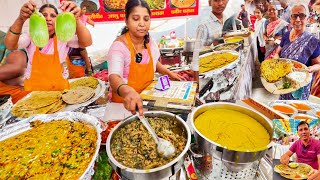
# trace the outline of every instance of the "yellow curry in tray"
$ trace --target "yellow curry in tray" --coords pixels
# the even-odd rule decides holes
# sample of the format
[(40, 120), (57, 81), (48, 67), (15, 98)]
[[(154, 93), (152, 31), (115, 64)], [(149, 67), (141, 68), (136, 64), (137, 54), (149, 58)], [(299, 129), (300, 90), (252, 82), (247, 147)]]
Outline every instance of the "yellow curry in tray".
[(258, 151), (265, 150), (267, 146), (270, 142), (270, 136), (266, 129), (257, 121), (251, 117), (247, 115), (237, 111), (226, 109), (213, 109), (205, 112), (200, 115), (195, 119), (194, 123), (197, 130), (204, 136), (214, 142), (219, 144), (224, 147), (230, 150), (245, 152), (254, 152)]
[(33, 122), (34, 128), (0, 142), (0, 179), (79, 179), (83, 174), (91, 161), (96, 149), (97, 133), (93, 126), (80, 122), (72, 122), (64, 119), (43, 123), (40, 121)]

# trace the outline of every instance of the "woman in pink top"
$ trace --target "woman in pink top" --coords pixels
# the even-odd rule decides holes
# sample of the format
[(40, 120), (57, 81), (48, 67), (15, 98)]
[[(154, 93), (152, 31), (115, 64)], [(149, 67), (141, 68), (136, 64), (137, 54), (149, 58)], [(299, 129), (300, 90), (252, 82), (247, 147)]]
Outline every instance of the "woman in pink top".
[(156, 44), (151, 41), (148, 31), (150, 27), (151, 22), (150, 18), (151, 12), (149, 7), (145, 0), (129, 0), (125, 7), (125, 19), (126, 27), (121, 34), (113, 43), (109, 50), (107, 58), (108, 60), (109, 80), (111, 88), (110, 92), (112, 102), (123, 103), (125, 108), (133, 114), (137, 113), (135, 112), (137, 107), (140, 115), (143, 115), (143, 111), (142, 100), (139, 93), (151, 83), (154, 78), (154, 72), (156, 71), (162, 74), (167, 74), (171, 79), (182, 80), (183, 78), (175, 73), (171, 72), (162, 65), (159, 61), (160, 54)]
[[(19, 48), (25, 48), (27, 52), (28, 56), (28, 63), (27, 68), (25, 74), (25, 78), (29, 79), (31, 74), (33, 57), (37, 47), (32, 42), (29, 34), (21, 34), (22, 27), (25, 22), (32, 14), (36, 8), (36, 4), (30, 0), (22, 6), (19, 16), (17, 18), (10, 28), (5, 39), (5, 44), (7, 48), (12, 50)], [(63, 11), (71, 12), (75, 15), (76, 19), (76, 35), (73, 39), (66, 43), (61, 41), (57, 40), (57, 48), (61, 65), (63, 68), (62, 74), (64, 78), (68, 78), (68, 72), (65, 61), (67, 56), (68, 51), (70, 47), (86, 47), (92, 44), (91, 34), (85, 26), (85, 25), (81, 23), (79, 18), (80, 14), (80, 8), (74, 2), (68, 1), (63, 1), (59, 7)], [(40, 53), (45, 54), (54, 54), (55, 23), (56, 17), (58, 13), (57, 9), (53, 5), (49, 4), (44, 4), (38, 11), (43, 14), (46, 20), (50, 38), (48, 44), (40, 50)]]

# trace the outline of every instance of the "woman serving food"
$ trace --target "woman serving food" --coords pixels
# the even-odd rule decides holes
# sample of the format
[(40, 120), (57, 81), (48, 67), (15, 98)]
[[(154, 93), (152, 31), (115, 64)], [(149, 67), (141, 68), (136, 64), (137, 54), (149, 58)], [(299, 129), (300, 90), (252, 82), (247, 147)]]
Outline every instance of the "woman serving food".
[(177, 74), (169, 71), (159, 62), (160, 54), (159, 50), (156, 44), (151, 41), (150, 36), (148, 32), (150, 28), (151, 20), (150, 21), (151, 12), (147, 3), (143, 0), (129, 0), (125, 7), (125, 20), (126, 26), (119, 37), (115, 40), (110, 48), (107, 58), (108, 60), (109, 80), (111, 88), (109, 96), (112, 102), (123, 103), (125, 108), (133, 114), (136, 113), (137, 106), (141, 116), (143, 112), (142, 100), (139, 94), (153, 81), (155, 71), (160, 72), (158, 73), (168, 75), (171, 79), (178, 80), (184, 80), (184, 78)]
[[(283, 58), (292, 59), (304, 64), (308, 67), (308, 72), (311, 73), (316, 72), (320, 70), (320, 41), (315, 36), (310, 33), (305, 31), (306, 30), (307, 14), (308, 14), (307, 9), (303, 4), (297, 4), (292, 7), (290, 21), (293, 28), (292, 30), (288, 32), (283, 36), (279, 47), (278, 47), (274, 58)], [(309, 98), (311, 85), (313, 83), (309, 83), (309, 84), (292, 93), (284, 94), (280, 96), (280, 99), (285, 100), (306, 100)]]
[(79, 17), (81, 9), (74, 2), (68, 1), (63, 1), (59, 7), (62, 11), (73, 13), (76, 19), (76, 36), (68, 42), (62, 42), (58, 40), (55, 34), (55, 23), (58, 12), (55, 6), (48, 4), (43, 5), (39, 10), (45, 18), (47, 24), (49, 36), (50, 38), (47, 44), (41, 49), (32, 42), (29, 34), (23, 34), (21, 33), (23, 25), (36, 9), (36, 5), (33, 1), (29, 1), (21, 7), (19, 16), (11, 26), (5, 39), (5, 44), (8, 49), (26, 48), (29, 60), (25, 74), (24, 88), (28, 91), (39, 90), (63, 90), (69, 88), (68, 79), (68, 71), (66, 65), (66, 59), (69, 48), (72, 47), (76, 48), (80, 47), (84, 48), (92, 44), (91, 34), (85, 26), (80, 22)]

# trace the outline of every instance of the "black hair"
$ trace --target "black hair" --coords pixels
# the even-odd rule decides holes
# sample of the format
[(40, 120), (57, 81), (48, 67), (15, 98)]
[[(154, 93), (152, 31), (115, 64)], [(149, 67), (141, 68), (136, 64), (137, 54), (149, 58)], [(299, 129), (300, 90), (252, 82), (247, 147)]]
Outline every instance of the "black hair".
[(297, 130), (298, 132), (298, 127), (305, 124), (308, 126), (309, 129), (309, 124), (308, 123), (304, 121), (300, 121), (298, 125), (297, 126)]
[(246, 6), (243, 4), (241, 4), (241, 7)]
[(45, 4), (41, 6), (39, 10), (40, 13), (42, 13), (42, 11), (46, 8), (50, 8), (54, 9), (55, 13), (58, 14), (58, 10), (57, 9), (54, 5), (50, 4)]
[[(146, 8), (150, 16), (151, 16), (151, 11), (149, 6), (145, 0), (130, 0), (126, 3), (125, 8), (125, 17), (127, 21), (128, 19), (128, 18), (131, 13), (135, 7), (140, 6)], [(150, 39), (149, 33), (147, 33), (144, 37), (144, 46), (146, 49), (146, 45), (149, 43)], [(127, 27), (126, 27), (122, 30), (121, 35), (122, 35), (128, 32), (129, 31)]]
[(255, 10), (258, 9), (261, 13), (262, 15), (263, 13), (263, 11), (261, 7), (256, 7)]

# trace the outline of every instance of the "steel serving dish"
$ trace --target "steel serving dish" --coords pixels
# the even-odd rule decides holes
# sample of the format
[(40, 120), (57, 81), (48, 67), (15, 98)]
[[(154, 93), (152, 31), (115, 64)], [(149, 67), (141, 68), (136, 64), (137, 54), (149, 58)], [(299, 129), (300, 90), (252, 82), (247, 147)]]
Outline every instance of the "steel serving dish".
[[(237, 172), (242, 170), (254, 162), (261, 159), (265, 154), (267, 149), (271, 148), (271, 140), (273, 132), (271, 122), (263, 115), (256, 111), (233, 103), (218, 102), (216, 103), (212, 103), (204, 104), (196, 108), (191, 114), (191, 118), (192, 128), (194, 129), (194, 133), (196, 142), (200, 148), (202, 155), (213, 158), (221, 159), (225, 166), (231, 171)], [(200, 133), (197, 129), (194, 124), (195, 119), (201, 114), (210, 109), (228, 109), (240, 112), (248, 115), (258, 121), (261, 125), (265, 127), (270, 136), (270, 142), (267, 146), (265, 150), (254, 152), (243, 152), (231, 150), (226, 149), (225, 147), (210, 140)]]
[(241, 49), (245, 48), (244, 47), (245, 42), (245, 38), (240, 36), (234, 36), (232, 37), (224, 38), (224, 42), (227, 43), (239, 43), (241, 45)]
[(218, 48), (220, 48), (227, 45), (236, 45), (236, 47), (232, 49), (230, 49), (230, 50), (238, 52), (243, 49), (240, 47), (242, 47), (241, 44), (237, 43), (222, 43), (224, 44), (220, 44), (218, 45), (213, 47), (212, 50), (215, 51), (222, 51), (227, 49), (218, 50)]
[(80, 178), (81, 180), (85, 179), (86, 180), (90, 180), (92, 175), (94, 174), (94, 164), (99, 152), (101, 140), (101, 136), (100, 134), (102, 131), (101, 125), (100, 121), (96, 118), (92, 116), (78, 112), (61, 112), (59, 113), (47, 115), (38, 115), (28, 118), (16, 123), (6, 126), (2, 129), (0, 129), (0, 141), (2, 141), (9, 138), (22, 133), (28, 130), (32, 129), (30, 122), (37, 121), (35, 120), (40, 120), (43, 122), (48, 122), (60, 119), (66, 119), (70, 121), (74, 121), (85, 122), (90, 124), (95, 128), (97, 135), (96, 147), (95, 152), (87, 168)]
[(137, 180), (143, 180), (160, 179), (167, 178), (175, 174), (179, 170), (180, 170), (183, 165), (184, 158), (189, 148), (191, 140), (191, 134), (190, 130), (188, 126), (184, 120), (178, 116), (168, 112), (158, 111), (149, 111), (144, 113), (145, 117), (173, 117), (180, 125), (183, 129), (187, 138), (186, 146), (180, 155), (170, 162), (169, 163), (159, 167), (147, 170), (130, 168), (125, 166), (121, 164), (116, 160), (112, 154), (110, 149), (112, 140), (114, 135), (118, 130), (134, 120), (138, 120), (138, 115), (131, 116), (125, 119), (114, 128), (110, 133), (107, 139), (106, 148), (107, 154), (109, 158), (109, 161), (114, 170), (124, 179)]

